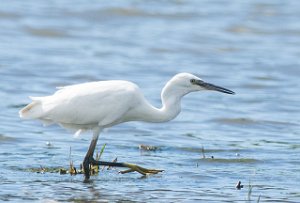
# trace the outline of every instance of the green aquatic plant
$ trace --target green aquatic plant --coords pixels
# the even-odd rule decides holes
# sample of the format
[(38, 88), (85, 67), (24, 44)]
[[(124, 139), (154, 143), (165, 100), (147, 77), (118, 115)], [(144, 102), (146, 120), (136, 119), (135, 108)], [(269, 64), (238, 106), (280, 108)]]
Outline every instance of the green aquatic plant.
[[(99, 165), (96, 165), (90, 164), (90, 169), (91, 175), (95, 175), (99, 173)], [(97, 161), (100, 161), (102, 155), (105, 149), (106, 145), (106, 143), (104, 144), (103, 145), (99, 153), (98, 151), (96, 154), (95, 160)]]

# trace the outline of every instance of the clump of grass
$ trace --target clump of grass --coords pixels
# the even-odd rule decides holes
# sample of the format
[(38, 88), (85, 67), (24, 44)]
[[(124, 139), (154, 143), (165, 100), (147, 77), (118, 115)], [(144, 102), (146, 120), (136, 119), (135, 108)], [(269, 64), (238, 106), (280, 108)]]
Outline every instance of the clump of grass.
[[(91, 171), (91, 175), (95, 175), (99, 173), (99, 165), (91, 165), (90, 167)], [(99, 153), (98, 151), (96, 154), (95, 160), (98, 161), (99, 161), (103, 153), (106, 146), (106, 142), (102, 147)]]
[[(70, 162), (69, 167), (69, 174), (72, 175), (76, 175), (77, 173), (77, 171), (73, 163), (72, 156), (71, 157), (72, 153), (71, 155), (72, 151), (72, 149), (70, 146), (69, 158)], [(60, 171), (62, 172), (63, 170)], [(61, 174), (63, 173), (61, 173), (59, 173)]]
[[(62, 175), (67, 174), (73, 175), (82, 174), (84, 173), (83, 168), (81, 163), (79, 169), (76, 169), (76, 168), (72, 159), (72, 149), (70, 146), (69, 157), (69, 167), (68, 169), (61, 167), (45, 167), (41, 166), (38, 168), (33, 168), (27, 169), (27, 171), (44, 174), (45, 173), (58, 173)], [(93, 175), (97, 175), (99, 172), (99, 166), (97, 165), (91, 165), (91, 174)], [(99, 161), (104, 151), (106, 144), (104, 144), (101, 149), (99, 153), (98, 151), (96, 154), (95, 160)], [(115, 162), (117, 161), (116, 159)]]
[(46, 173), (59, 173), (60, 168), (58, 167), (45, 167), (41, 166), (37, 168), (30, 168), (25, 170), (27, 171), (37, 173), (43, 174)]

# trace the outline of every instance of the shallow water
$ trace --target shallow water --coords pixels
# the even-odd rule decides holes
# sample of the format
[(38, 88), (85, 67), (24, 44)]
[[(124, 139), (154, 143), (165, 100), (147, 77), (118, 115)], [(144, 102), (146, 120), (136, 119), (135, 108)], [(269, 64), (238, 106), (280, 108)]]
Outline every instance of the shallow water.
[[(71, 2), (65, 1), (11, 1), (0, 2), (0, 72), (1, 76), (0, 95), (0, 156), (0, 201), (29, 202), (84, 202), (88, 201), (103, 202), (243, 202), (249, 201), (272, 202), (300, 202), (300, 162), (299, 158), (300, 144), (299, 88), (300, 2), (294, 1), (253, 0), (248, 2), (236, 1), (185, 1), (181, 0), (159, 1), (115, 1), (89, 2), (77, 0)], [(72, 150), (72, 159), (77, 167), (81, 163), (92, 135), (86, 134), (78, 138), (57, 126), (43, 127), (39, 122), (19, 120), (18, 110), (29, 102), (28, 95), (39, 96), (53, 94), (55, 87), (83, 82), (106, 79), (122, 79), (134, 81), (142, 88), (147, 98), (156, 106), (160, 105), (160, 90), (168, 79), (178, 72), (189, 72), (196, 73), (205, 80), (234, 90), (237, 94), (233, 96), (213, 92), (195, 93), (185, 97), (182, 104), (182, 113), (172, 122), (160, 124), (150, 124), (134, 122), (120, 125), (110, 129), (101, 135), (98, 147), (107, 142), (103, 160), (113, 160), (116, 156), (120, 162), (133, 162), (144, 166), (165, 169), (163, 173), (145, 178), (136, 173), (122, 175), (116, 170), (105, 170), (97, 176), (93, 176), (90, 184), (84, 184), (82, 175), (73, 176), (50, 173), (43, 174), (30, 172), (30, 168), (49, 167), (68, 167), (70, 146)], [(139, 144), (158, 146), (157, 151), (140, 151)], [(239, 180), (245, 187), (237, 191), (235, 186)]]

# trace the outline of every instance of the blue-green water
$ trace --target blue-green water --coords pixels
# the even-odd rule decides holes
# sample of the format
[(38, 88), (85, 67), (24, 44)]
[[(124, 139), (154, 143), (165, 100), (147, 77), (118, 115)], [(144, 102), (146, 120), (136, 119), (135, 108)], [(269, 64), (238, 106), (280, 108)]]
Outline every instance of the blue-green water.
[[(11, 0), (1, 2), (0, 9), (0, 176), (0, 201), (27, 202), (180, 202), (242, 202), (255, 201), (266, 202), (300, 202), (300, 162), (299, 158), (300, 148), (300, 99), (299, 88), (300, 62), (300, 1), (257, 0), (249, 1), (187, 1), (183, 0), (155, 1), (65, 1), (23, 1)], [(173, 121), (161, 124), (150, 124), (133, 122), (116, 126), (101, 134), (98, 148), (107, 143), (102, 159), (110, 161), (117, 157), (120, 162), (131, 162), (152, 168), (165, 169), (163, 173), (145, 178), (136, 173), (122, 175), (116, 170), (105, 170), (92, 178), (92, 183), (84, 184), (82, 175), (73, 176), (50, 173), (43, 174), (30, 172), (30, 168), (49, 167), (68, 167), (70, 146), (72, 150), (72, 159), (77, 167), (81, 163), (88, 147), (91, 135), (85, 134), (78, 138), (57, 126), (44, 127), (37, 121), (22, 121), (18, 116), (19, 109), (29, 102), (28, 96), (40, 96), (52, 94), (58, 86), (105, 79), (122, 79), (134, 81), (142, 88), (147, 98), (156, 106), (160, 106), (160, 92), (166, 81), (178, 72), (191, 72), (197, 74), (205, 80), (234, 90), (237, 94), (233, 96), (214, 92), (195, 93), (183, 98), (182, 113)], [(138, 149), (139, 144), (158, 146), (160, 150), (145, 152)], [(235, 185), (240, 180), (244, 186), (243, 190), (236, 190)], [(203, 159), (202, 147), (207, 158)]]

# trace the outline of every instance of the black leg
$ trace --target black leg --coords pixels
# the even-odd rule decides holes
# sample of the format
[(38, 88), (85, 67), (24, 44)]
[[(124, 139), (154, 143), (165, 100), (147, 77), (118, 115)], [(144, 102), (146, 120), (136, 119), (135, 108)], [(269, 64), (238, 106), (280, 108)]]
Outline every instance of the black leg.
[(93, 138), (91, 142), (89, 147), (88, 152), (87, 152), (83, 162), (83, 166), (85, 177), (85, 182), (88, 182), (89, 179), (91, 174), (90, 173), (91, 169), (90, 168), (91, 164), (94, 165), (99, 165), (117, 167), (126, 167), (130, 169), (123, 171), (119, 172), (123, 174), (126, 173), (133, 172), (135, 171), (140, 173), (143, 175), (152, 174), (156, 174), (163, 171), (164, 170), (160, 170), (150, 169), (144, 168), (134, 164), (126, 163), (109, 162), (101, 161), (96, 161), (93, 157), (94, 152), (96, 147), (99, 134), (101, 130), (99, 127), (99, 129), (95, 128), (93, 134)]
[(97, 142), (98, 139), (93, 139), (90, 144), (88, 151), (85, 157), (83, 162), (83, 166), (85, 177), (85, 181), (89, 180), (90, 176), (90, 165), (94, 159), (93, 158), (94, 151), (96, 146)]

